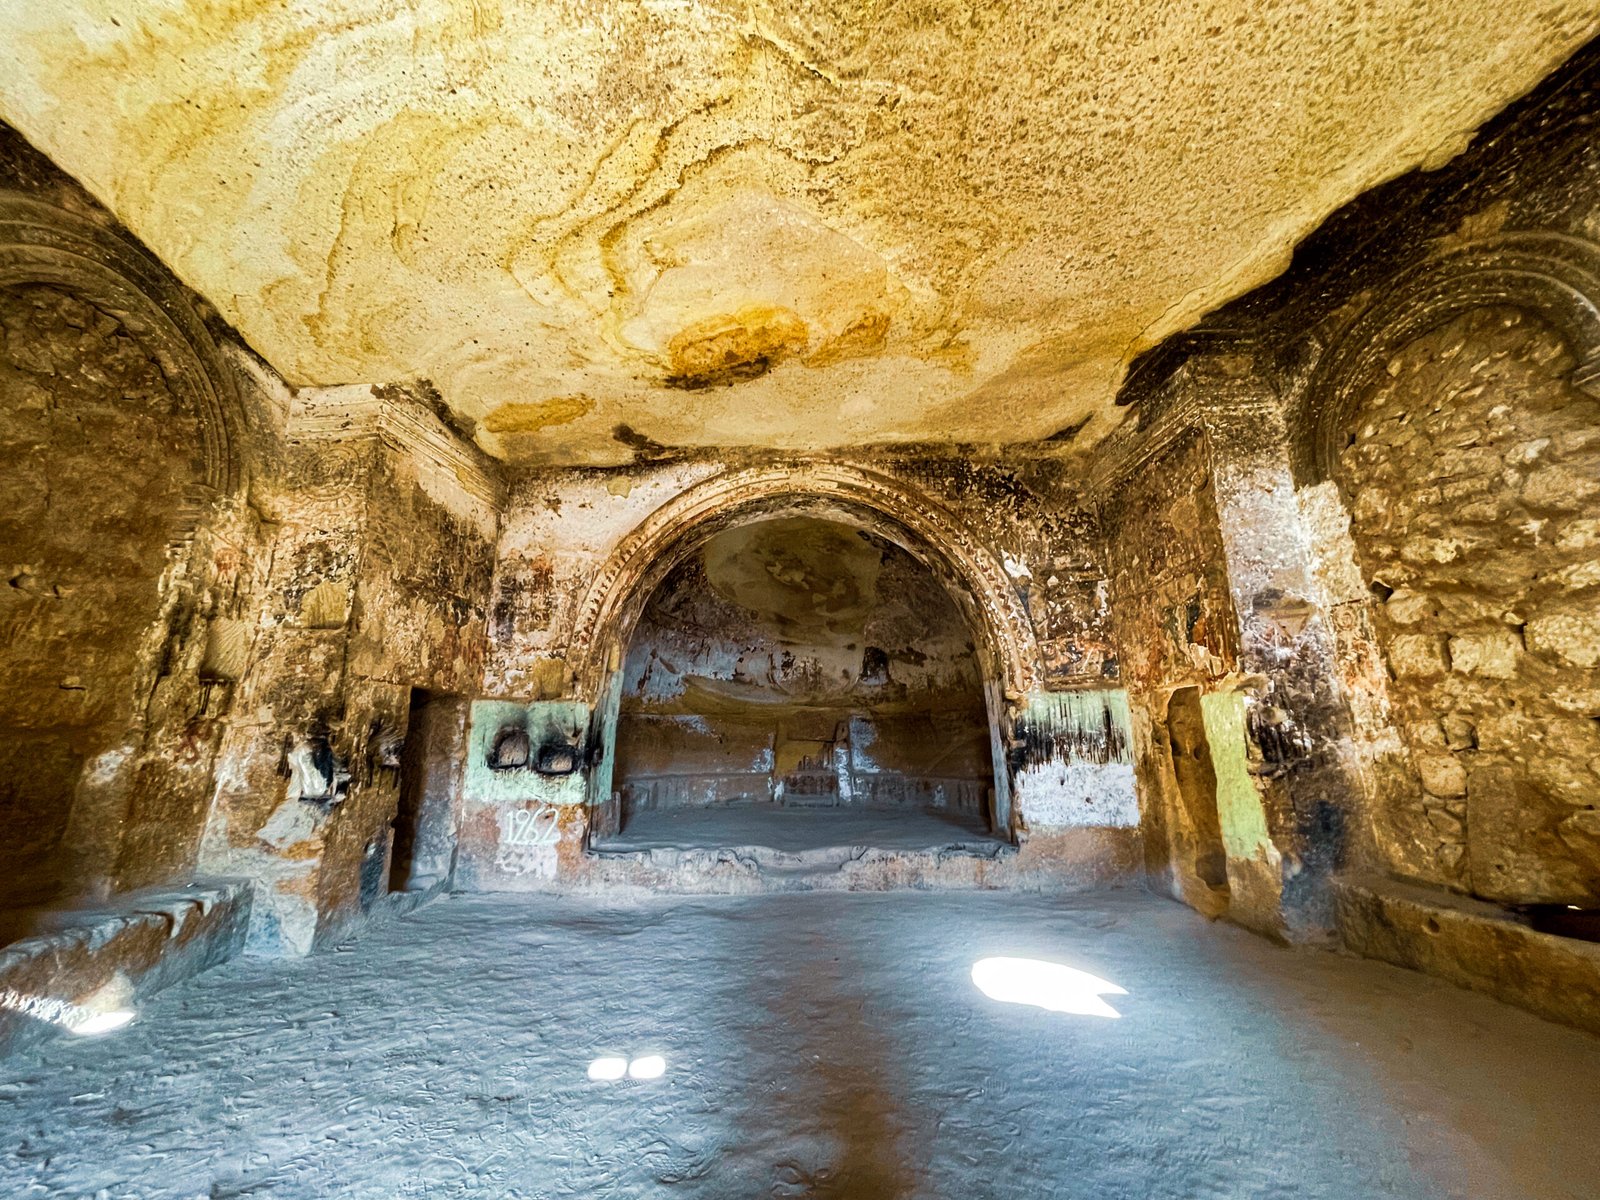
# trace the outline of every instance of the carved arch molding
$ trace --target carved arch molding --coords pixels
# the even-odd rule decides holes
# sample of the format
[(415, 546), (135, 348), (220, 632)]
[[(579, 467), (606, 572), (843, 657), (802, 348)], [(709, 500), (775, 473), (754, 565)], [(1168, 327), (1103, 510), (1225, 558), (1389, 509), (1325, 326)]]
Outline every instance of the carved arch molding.
[(1363, 388), (1410, 342), (1470, 309), (1495, 306), (1520, 307), (1540, 317), (1562, 335), (1577, 362), (1568, 379), (1578, 389), (1600, 397), (1600, 246), (1581, 238), (1550, 232), (1514, 232), (1474, 241), (1424, 261), (1392, 279), (1381, 296), (1344, 329), (1322, 355), (1302, 401), (1295, 448), (1297, 476), (1314, 481), (1330, 479), (1344, 444), (1344, 427), (1354, 413)]
[(570, 660), (581, 695), (597, 697), (615, 651), (625, 648), (649, 597), (671, 569), (719, 531), (770, 517), (806, 515), (847, 521), (896, 542), (929, 567), (950, 592), (976, 634), (986, 674), (1003, 681), (1007, 693), (1020, 698), (1039, 686), (1041, 660), (1034, 629), (1016, 590), (997, 558), (954, 516), (933, 499), (885, 475), (836, 463), (811, 462), (729, 471), (696, 484), (652, 512), (624, 538), (603, 565), (580, 606), (571, 641)]
[(200, 417), (206, 493), (194, 499), (204, 501), (235, 492), (241, 483), (237, 443), (243, 429), (241, 405), (232, 373), (222, 364), (216, 343), (184, 290), (158, 261), (116, 231), (69, 211), (16, 192), (0, 191), (0, 288), (44, 284), (72, 293), (120, 321), (156, 359), (174, 393)]

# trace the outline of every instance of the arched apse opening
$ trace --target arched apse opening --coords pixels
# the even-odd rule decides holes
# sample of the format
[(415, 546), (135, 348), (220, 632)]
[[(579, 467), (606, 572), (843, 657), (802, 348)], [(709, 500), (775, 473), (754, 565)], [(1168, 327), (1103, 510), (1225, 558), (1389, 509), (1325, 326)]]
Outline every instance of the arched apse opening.
[(993, 826), (1004, 837), (1011, 833), (1011, 793), (1005, 753), (1011, 703), (1018, 703), (1039, 685), (1040, 659), (1031, 624), (1002, 565), (949, 514), (929, 498), (875, 473), (831, 463), (805, 463), (724, 473), (692, 487), (648, 516), (612, 553), (583, 604), (574, 633), (571, 661), (580, 692), (595, 703), (593, 741), (601, 756), (591, 777), (590, 800), (600, 814), (595, 830), (602, 835), (615, 827), (614, 795), (615, 735), (625, 677), (625, 653), (648, 603), (671, 572), (721, 532), (769, 520), (800, 518), (837, 522), (886, 541), (913, 558), (944, 591), (972, 635), (973, 652), (982, 681), (993, 781), (988, 805)]
[(1296, 476), (1305, 483), (1335, 479), (1343, 455), (1355, 436), (1351, 428), (1364, 394), (1414, 341), (1465, 315), (1485, 308), (1514, 307), (1538, 316), (1561, 335), (1572, 355), (1564, 377), (1573, 388), (1590, 396), (1600, 394), (1600, 245), (1578, 237), (1531, 230), (1476, 240), (1430, 258), (1389, 281), (1378, 298), (1357, 316), (1324, 352), (1296, 407), (1294, 449)]
[[(239, 396), (200, 314), (159, 264), (111, 228), (28, 196), (0, 190), (0, 437), (6, 458), (0, 536), (9, 553), (0, 671), (8, 684), (0, 701), (0, 834), (9, 842), (0, 885), (0, 940), (26, 927), (9, 915), (107, 886), (132, 836), (146, 837), (129, 868), (173, 874), (185, 866), (199, 835), (192, 814), (205, 783), (193, 769), (143, 757), (158, 680), (169, 675), (184, 646), (204, 643), (199, 597), (216, 573), (194, 546), (201, 523), (243, 487), (237, 444), (243, 435)], [(158, 701), (170, 711), (198, 688), (185, 692), (167, 685)]]
[(613, 778), (623, 843), (641, 845), (765, 845), (796, 850), (850, 843), (922, 849), (991, 834), (992, 751), (975, 637), (948, 593), (924, 565), (892, 541), (848, 524), (806, 516), (787, 516), (718, 531), (668, 573), (647, 602), (622, 661)]

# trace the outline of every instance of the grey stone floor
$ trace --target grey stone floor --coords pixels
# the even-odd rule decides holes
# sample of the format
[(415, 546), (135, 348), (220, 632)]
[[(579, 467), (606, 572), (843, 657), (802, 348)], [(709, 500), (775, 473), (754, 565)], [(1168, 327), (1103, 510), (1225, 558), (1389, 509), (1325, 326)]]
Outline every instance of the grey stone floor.
[[(813, 894), (598, 904), (592, 900), (491, 896), (445, 898), (335, 951), (297, 962), (240, 960), (150, 999), (133, 1025), (103, 1038), (51, 1042), (0, 1064), (0, 1195), (124, 1198), (325, 1197), (894, 1197), (1190, 1200), (1251, 1198), (1592, 1200), (1600, 1191), (1600, 1041), (1411, 973), (1322, 952), (1284, 950), (1151, 895), (1130, 891), (1059, 897), (982, 893)], [(1119, 1016), (1076, 1015), (992, 1000), (973, 986), (972, 964), (991, 955), (1036, 958), (1090, 972), (1126, 990), (1101, 997)], [(658, 1080), (591, 1081), (594, 1059), (664, 1059)]]

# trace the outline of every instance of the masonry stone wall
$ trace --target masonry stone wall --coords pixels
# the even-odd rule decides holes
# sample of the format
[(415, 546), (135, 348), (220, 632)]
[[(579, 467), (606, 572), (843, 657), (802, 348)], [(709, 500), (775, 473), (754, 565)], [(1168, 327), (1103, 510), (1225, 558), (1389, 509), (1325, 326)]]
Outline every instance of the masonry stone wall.
[(1530, 313), (1503, 308), (1479, 308), (1407, 344), (1362, 394), (1339, 466), (1361, 568), (1377, 599), (1377, 630), (1392, 675), (1391, 704), (1410, 759), (1411, 783), (1380, 798), (1379, 849), (1400, 873), (1506, 903), (1600, 904), (1600, 518), (1600, 402), (1569, 384), (1573, 355), (1560, 336)]

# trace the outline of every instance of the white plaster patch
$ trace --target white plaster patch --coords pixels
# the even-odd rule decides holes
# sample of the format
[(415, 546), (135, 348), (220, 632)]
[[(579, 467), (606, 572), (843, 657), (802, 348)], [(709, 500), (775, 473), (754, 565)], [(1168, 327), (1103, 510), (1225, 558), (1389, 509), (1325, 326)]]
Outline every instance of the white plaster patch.
[(319, 816), (315, 808), (296, 799), (290, 799), (280, 805), (257, 833), (258, 839), (280, 850), (307, 841), (316, 834), (319, 824)]
[(528, 730), (536, 751), (542, 733), (551, 727), (559, 729), (567, 740), (580, 747), (588, 718), (588, 707), (574, 702), (538, 702), (527, 705), (514, 702), (480, 701), (473, 703), (468, 756), (462, 791), (468, 802), (493, 807), (518, 806), (532, 803), (560, 807), (579, 806), (587, 801), (587, 771), (580, 769), (566, 775), (545, 776), (530, 767), (508, 770), (494, 770), (487, 762), (498, 731), (509, 726)]
[(1045, 764), (1018, 772), (1014, 782), (1015, 802), (1027, 825), (1032, 829), (1094, 827), (1138, 827), (1139, 813), (1132, 765), (1123, 763), (1098, 764), (1073, 763), (1069, 764)]
[(1032, 580), (1032, 573), (1026, 565), (1008, 554), (1003, 554), (1003, 561), (1004, 569), (1011, 578), (1018, 580)]
[(1301, 489), (1297, 494), (1303, 519), (1310, 535), (1308, 541), (1314, 572), (1327, 594), (1327, 601), (1332, 604), (1368, 600), (1370, 596), (1355, 559), (1355, 545), (1350, 533), (1350, 519), (1335, 484), (1329, 482)]
[(108, 784), (114, 781), (117, 775), (130, 756), (130, 752), (122, 747), (104, 752), (91, 760), (85, 779), (86, 784), (95, 786)]
[[(316, 904), (302, 893), (281, 890), (278, 886), (257, 887), (253, 902), (249, 946), (258, 950), (268, 950), (290, 956), (303, 956), (311, 953), (317, 925)], [(276, 921), (277, 946), (273, 946), (266, 936), (271, 923), (265, 919), (269, 917)]]

